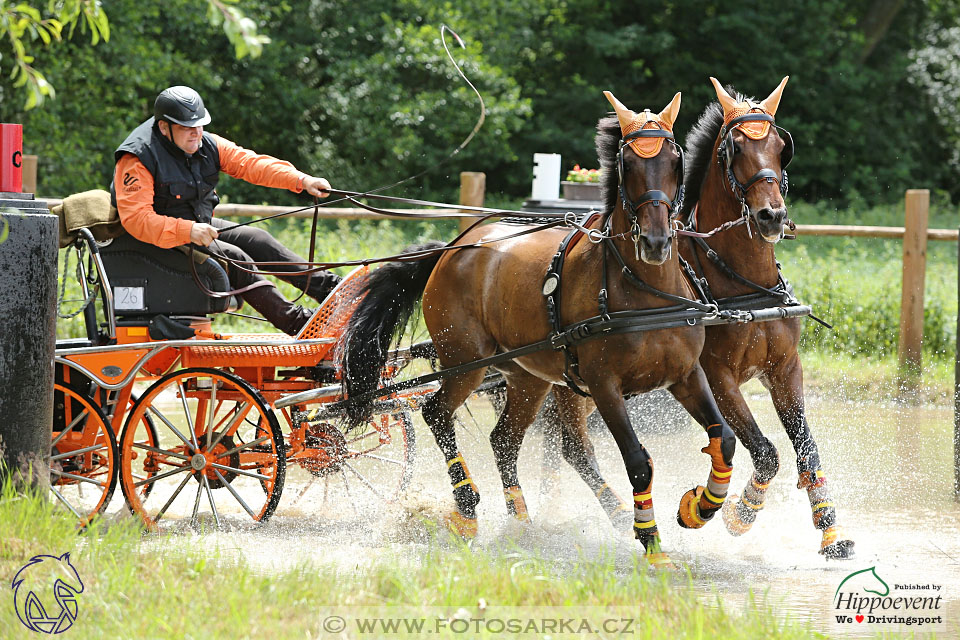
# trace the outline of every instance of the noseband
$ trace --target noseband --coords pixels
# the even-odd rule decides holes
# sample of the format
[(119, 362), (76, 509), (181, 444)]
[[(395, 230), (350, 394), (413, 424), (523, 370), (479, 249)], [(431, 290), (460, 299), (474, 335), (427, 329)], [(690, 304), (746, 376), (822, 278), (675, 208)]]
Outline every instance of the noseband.
[[(733, 119), (721, 131), (721, 142), (717, 149), (718, 162), (725, 170), (729, 184), (733, 193), (741, 203), (744, 213), (747, 209), (745, 201), (747, 191), (760, 181), (765, 180), (769, 183), (777, 182), (782, 196), (787, 194), (789, 186), (786, 168), (792, 160), (794, 152), (794, 147), (791, 133), (776, 124), (773, 116), (765, 113), (748, 113)], [(784, 141), (785, 145), (781, 155), (781, 172), (779, 176), (771, 168), (763, 168), (756, 173), (744, 184), (737, 179), (733, 171), (734, 149), (732, 130), (741, 123), (749, 121), (770, 122), (772, 127), (776, 129)]]
[[(640, 208), (648, 204), (658, 206), (662, 203), (667, 207), (671, 218), (675, 217), (682, 207), (684, 195), (683, 175), (684, 169), (684, 156), (682, 147), (676, 143), (674, 135), (670, 130), (659, 129), (640, 129), (623, 136), (620, 141), (617, 161), (619, 192), (622, 204), (629, 217), (631, 230), (635, 245), (639, 240), (640, 230), (637, 218)], [(629, 143), (638, 138), (663, 138), (671, 144), (677, 151), (679, 155), (679, 161), (677, 169), (677, 182), (678, 186), (676, 197), (672, 199), (663, 190), (648, 190), (641, 195), (637, 201), (632, 200), (627, 194), (624, 181), (624, 149)]]

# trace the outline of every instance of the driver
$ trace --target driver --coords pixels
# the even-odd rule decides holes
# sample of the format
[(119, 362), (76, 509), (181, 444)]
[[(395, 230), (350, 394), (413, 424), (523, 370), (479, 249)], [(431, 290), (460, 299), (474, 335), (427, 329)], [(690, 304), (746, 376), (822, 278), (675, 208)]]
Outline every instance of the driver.
[[(111, 196), (125, 230), (139, 240), (164, 248), (192, 244), (206, 253), (239, 261), (302, 263), (307, 261), (284, 246), (267, 231), (246, 226), (238, 227), (213, 217), (214, 208), (220, 201), (215, 189), (221, 171), (251, 183), (327, 198), (330, 187), (328, 180), (298, 171), (291, 163), (245, 149), (222, 137), (203, 130), (212, 119), (198, 93), (187, 86), (173, 86), (162, 91), (156, 99), (153, 116), (133, 130), (115, 152), (116, 164)], [(241, 297), (275, 326), (289, 335), (295, 335), (309, 320), (313, 311), (290, 302), (264, 277), (229, 264), (228, 271), (231, 286), (242, 289), (258, 282), (267, 282), (241, 293)], [(323, 271), (311, 275), (278, 275), (321, 302), (340, 280), (339, 276)], [(270, 271), (296, 272), (304, 268), (296, 264), (269, 266)]]

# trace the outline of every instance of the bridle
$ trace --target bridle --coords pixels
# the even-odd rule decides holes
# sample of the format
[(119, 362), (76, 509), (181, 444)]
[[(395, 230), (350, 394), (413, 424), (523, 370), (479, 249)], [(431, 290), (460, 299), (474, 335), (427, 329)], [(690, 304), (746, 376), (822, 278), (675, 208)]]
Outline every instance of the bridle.
[[(667, 207), (671, 219), (675, 219), (683, 205), (684, 191), (683, 177), (684, 173), (684, 155), (682, 147), (676, 142), (673, 132), (662, 128), (655, 128), (646, 129), (642, 128), (622, 136), (620, 140), (617, 159), (618, 183), (619, 193), (623, 209), (627, 213), (630, 223), (630, 233), (636, 249), (640, 234), (638, 216), (640, 208), (648, 204), (655, 206), (663, 204)], [(627, 193), (624, 180), (624, 148), (637, 138), (662, 138), (671, 144), (678, 153), (679, 157), (676, 174), (678, 189), (673, 199), (660, 189), (647, 190), (635, 201), (630, 198)]]
[[(791, 134), (785, 129), (776, 124), (773, 116), (769, 114), (752, 112), (734, 118), (724, 126), (721, 132), (721, 142), (717, 149), (717, 160), (725, 172), (732, 192), (741, 203), (742, 212), (746, 215), (748, 208), (746, 204), (746, 195), (750, 188), (762, 180), (770, 183), (777, 182), (782, 196), (786, 195), (789, 189), (788, 176), (786, 168), (793, 159), (794, 151), (794, 146)], [(781, 171), (779, 175), (773, 170), (769, 168), (763, 168), (758, 171), (744, 184), (737, 179), (733, 171), (733, 164), (735, 151), (732, 130), (744, 122), (769, 122), (779, 133), (785, 144), (784, 148), (781, 152)]]

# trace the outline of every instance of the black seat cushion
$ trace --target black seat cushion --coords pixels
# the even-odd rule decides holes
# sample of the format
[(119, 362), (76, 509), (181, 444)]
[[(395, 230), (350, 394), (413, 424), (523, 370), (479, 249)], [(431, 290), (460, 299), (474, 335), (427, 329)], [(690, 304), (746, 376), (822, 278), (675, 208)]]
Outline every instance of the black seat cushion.
[[(114, 296), (115, 315), (119, 318), (149, 317), (159, 314), (200, 316), (225, 311), (236, 306), (236, 300), (229, 297), (209, 297), (197, 286), (191, 268), (191, 257), (179, 249), (164, 249), (145, 243), (126, 234), (113, 240), (107, 245), (101, 247), (101, 255)], [(222, 266), (215, 259), (209, 258), (196, 265), (197, 276), (208, 290), (222, 292), (230, 290), (229, 280)]]

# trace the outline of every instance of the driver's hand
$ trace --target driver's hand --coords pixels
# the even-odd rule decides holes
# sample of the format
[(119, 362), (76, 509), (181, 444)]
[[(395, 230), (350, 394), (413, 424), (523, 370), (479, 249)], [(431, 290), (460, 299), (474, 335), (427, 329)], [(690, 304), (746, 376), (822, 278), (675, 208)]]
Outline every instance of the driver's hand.
[(208, 224), (202, 223), (194, 223), (190, 232), (190, 241), (195, 244), (206, 247), (210, 245), (214, 239), (218, 237), (218, 230), (214, 227)]
[(314, 196), (324, 198), (330, 195), (328, 191), (331, 187), (330, 183), (324, 178), (309, 176), (305, 176), (302, 181), (302, 187), (304, 192)]

